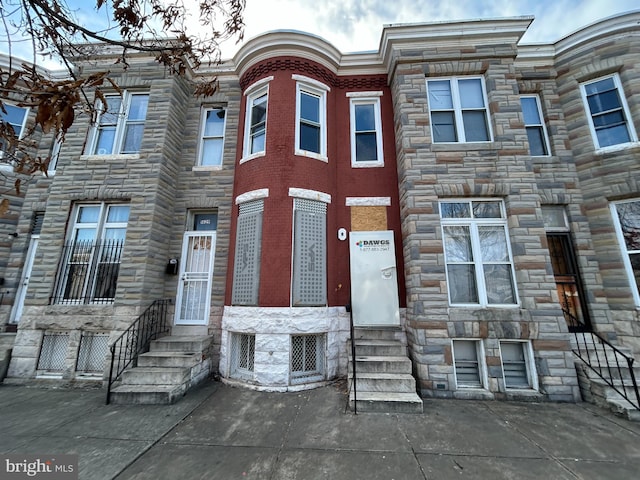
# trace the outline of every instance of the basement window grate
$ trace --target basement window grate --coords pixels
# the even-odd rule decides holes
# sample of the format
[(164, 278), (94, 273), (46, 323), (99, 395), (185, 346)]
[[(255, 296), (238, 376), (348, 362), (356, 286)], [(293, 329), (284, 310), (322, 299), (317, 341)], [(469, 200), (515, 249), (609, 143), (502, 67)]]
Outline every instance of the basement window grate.
[(255, 350), (255, 335), (235, 333), (231, 333), (231, 360), (230, 377), (245, 380), (253, 378)]
[(291, 347), (290, 384), (297, 384), (323, 380), (325, 373), (325, 335), (320, 334), (314, 335), (296, 335), (291, 337)]
[(108, 339), (109, 341), (109, 333), (103, 332), (82, 332), (79, 349), (76, 371), (90, 374), (103, 373), (109, 348)]
[(69, 343), (69, 332), (45, 332), (43, 338), (38, 363), (37, 370), (52, 372), (64, 372), (67, 350)]

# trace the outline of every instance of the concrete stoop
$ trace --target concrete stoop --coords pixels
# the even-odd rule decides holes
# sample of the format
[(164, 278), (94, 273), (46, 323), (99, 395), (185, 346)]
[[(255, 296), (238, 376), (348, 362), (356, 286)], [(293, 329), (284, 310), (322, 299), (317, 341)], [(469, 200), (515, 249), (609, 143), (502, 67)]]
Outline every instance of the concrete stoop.
[(416, 392), (415, 379), (412, 374), (412, 364), (407, 355), (406, 339), (400, 329), (395, 328), (363, 329), (359, 328), (355, 330), (356, 393), (354, 402), (353, 379), (353, 358), (351, 354), (351, 345), (349, 345), (349, 381), (350, 391), (349, 404), (353, 411), (355, 403), (358, 412), (399, 413), (423, 413), (423, 401)]
[[(640, 411), (635, 407), (619, 393), (581, 361), (579, 359), (575, 362), (579, 384), (583, 400), (609, 410), (618, 415), (633, 421), (640, 421)], [(628, 388), (632, 385), (632, 381), (628, 371), (620, 373), (616, 368), (616, 373), (611, 375), (614, 377), (613, 383), (619, 391), (624, 389), (625, 394), (634, 402), (637, 402), (633, 388)], [(640, 379), (640, 370), (634, 367), (634, 372), (636, 379)], [(623, 387), (623, 382), (626, 387)]]
[(211, 368), (208, 352), (212, 339), (208, 336), (171, 335), (151, 342), (150, 351), (139, 356), (136, 367), (126, 370), (122, 375), (121, 379), (111, 391), (111, 403), (118, 404), (172, 404), (179, 400), (187, 391), (207, 378)]

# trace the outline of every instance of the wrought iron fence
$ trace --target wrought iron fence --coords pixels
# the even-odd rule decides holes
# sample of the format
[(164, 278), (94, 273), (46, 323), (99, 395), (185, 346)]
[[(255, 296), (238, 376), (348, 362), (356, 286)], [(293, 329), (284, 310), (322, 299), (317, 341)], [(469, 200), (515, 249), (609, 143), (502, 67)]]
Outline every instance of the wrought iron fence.
[(107, 240), (100, 242), (92, 240), (70, 242), (64, 245), (60, 262), (54, 293), (50, 300), (50, 304), (79, 304), (94, 303), (101, 304), (112, 303), (115, 297), (117, 281), (119, 273), (121, 256), (124, 244), (124, 240)]
[(169, 306), (173, 304), (173, 299), (163, 299), (154, 301), (133, 323), (129, 328), (122, 333), (110, 347), (111, 359), (106, 404), (109, 404), (112, 386), (129, 366), (136, 366), (138, 355), (148, 351), (151, 341), (163, 336), (169, 332), (171, 328), (168, 319)]

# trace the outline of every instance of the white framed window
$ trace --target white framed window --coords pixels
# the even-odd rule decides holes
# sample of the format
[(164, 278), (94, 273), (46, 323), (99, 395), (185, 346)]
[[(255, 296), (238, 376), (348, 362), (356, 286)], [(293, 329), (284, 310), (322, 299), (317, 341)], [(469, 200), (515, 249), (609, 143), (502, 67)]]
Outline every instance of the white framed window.
[(529, 146), (531, 156), (547, 156), (550, 154), (548, 137), (540, 102), (538, 95), (523, 95), (520, 99)]
[(351, 149), (351, 161), (352, 167), (371, 167), (384, 166), (381, 113), (380, 100), (379, 96), (373, 97), (368, 97), (352, 96), (350, 99), (350, 127)]
[(266, 151), (267, 112), (268, 110), (268, 81), (273, 77), (268, 77), (250, 87), (248, 90), (246, 103), (245, 128), (243, 152), (243, 161), (258, 156), (264, 155)]
[(582, 83), (580, 87), (586, 109), (588, 113), (587, 117), (592, 136), (596, 149), (601, 149), (637, 142), (636, 132), (631, 122), (631, 118), (625, 98), (626, 98), (618, 75), (614, 74), (593, 81)]
[(538, 389), (537, 378), (531, 345), (529, 341), (504, 340), (499, 342), (500, 347), (500, 351), (505, 389)]
[(452, 77), (450, 78), (428, 79), (427, 83), (428, 99), (432, 137), (434, 143), (458, 143), (491, 141), (492, 137), (483, 77)]
[(224, 140), (226, 121), (226, 109), (219, 107), (217, 108), (205, 108), (202, 112), (200, 141), (198, 157), (198, 165), (205, 167), (220, 167), (222, 164), (224, 148)]
[(296, 384), (305, 383), (323, 380), (325, 375), (325, 334), (315, 334), (313, 335), (295, 335), (291, 336), (290, 378), (290, 384)]
[[(2, 105), (5, 111), (0, 108), (0, 122), (2, 122), (3, 129), (8, 137), (12, 135), (17, 139), (21, 139), (24, 133), (28, 115), (28, 108), (19, 107), (3, 102)], [(12, 148), (8, 141), (4, 139), (0, 139), (0, 159), (4, 158), (5, 152), (12, 149)]]
[(451, 305), (468, 306), (472, 305), (487, 306), (512, 306), (517, 304), (517, 296), (511, 251), (506, 222), (506, 216), (503, 202), (498, 200), (465, 200), (440, 201), (440, 211), (444, 248), (449, 301)]
[(71, 225), (64, 248), (54, 295), (52, 303), (69, 303), (73, 304), (92, 303), (112, 303), (115, 296), (122, 252), (124, 246), (130, 207), (124, 204), (93, 203), (95, 204), (78, 204), (74, 209)]
[(229, 377), (237, 379), (249, 380), (253, 379), (255, 351), (255, 335), (242, 333), (230, 333), (230, 339), (231, 347), (230, 368)]
[(122, 95), (106, 95), (107, 108), (105, 109), (101, 100), (97, 102), (97, 108), (99, 112), (96, 124), (92, 131), (91, 139), (88, 143), (88, 155), (136, 154), (140, 152), (147, 112), (149, 99), (148, 93), (124, 91)]
[(487, 383), (483, 344), (480, 340), (454, 339), (452, 345), (455, 379), (457, 388), (485, 388)]
[(636, 199), (632, 200), (613, 203), (611, 205), (612, 216), (619, 244), (623, 254), (623, 261), (633, 296), (636, 307), (640, 307), (640, 200)]
[(329, 87), (315, 80), (299, 75), (293, 75), (293, 79), (297, 80), (296, 87), (296, 109), (295, 154), (323, 160), (327, 159), (326, 95)]

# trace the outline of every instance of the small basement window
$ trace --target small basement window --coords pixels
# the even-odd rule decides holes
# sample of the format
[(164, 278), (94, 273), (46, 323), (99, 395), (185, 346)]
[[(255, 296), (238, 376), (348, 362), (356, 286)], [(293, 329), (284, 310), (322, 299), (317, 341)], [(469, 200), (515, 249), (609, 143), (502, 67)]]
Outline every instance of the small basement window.
[(231, 333), (231, 360), (230, 377), (238, 379), (252, 379), (254, 370), (255, 344), (255, 335), (236, 333)]
[(453, 340), (453, 354), (455, 369), (456, 384), (458, 388), (483, 388), (484, 369), (481, 359), (483, 359), (481, 342), (477, 340)]
[(532, 373), (532, 365), (530, 349), (530, 344), (527, 342), (500, 341), (501, 356), (504, 380), (506, 389), (529, 389), (534, 388), (534, 376)]

